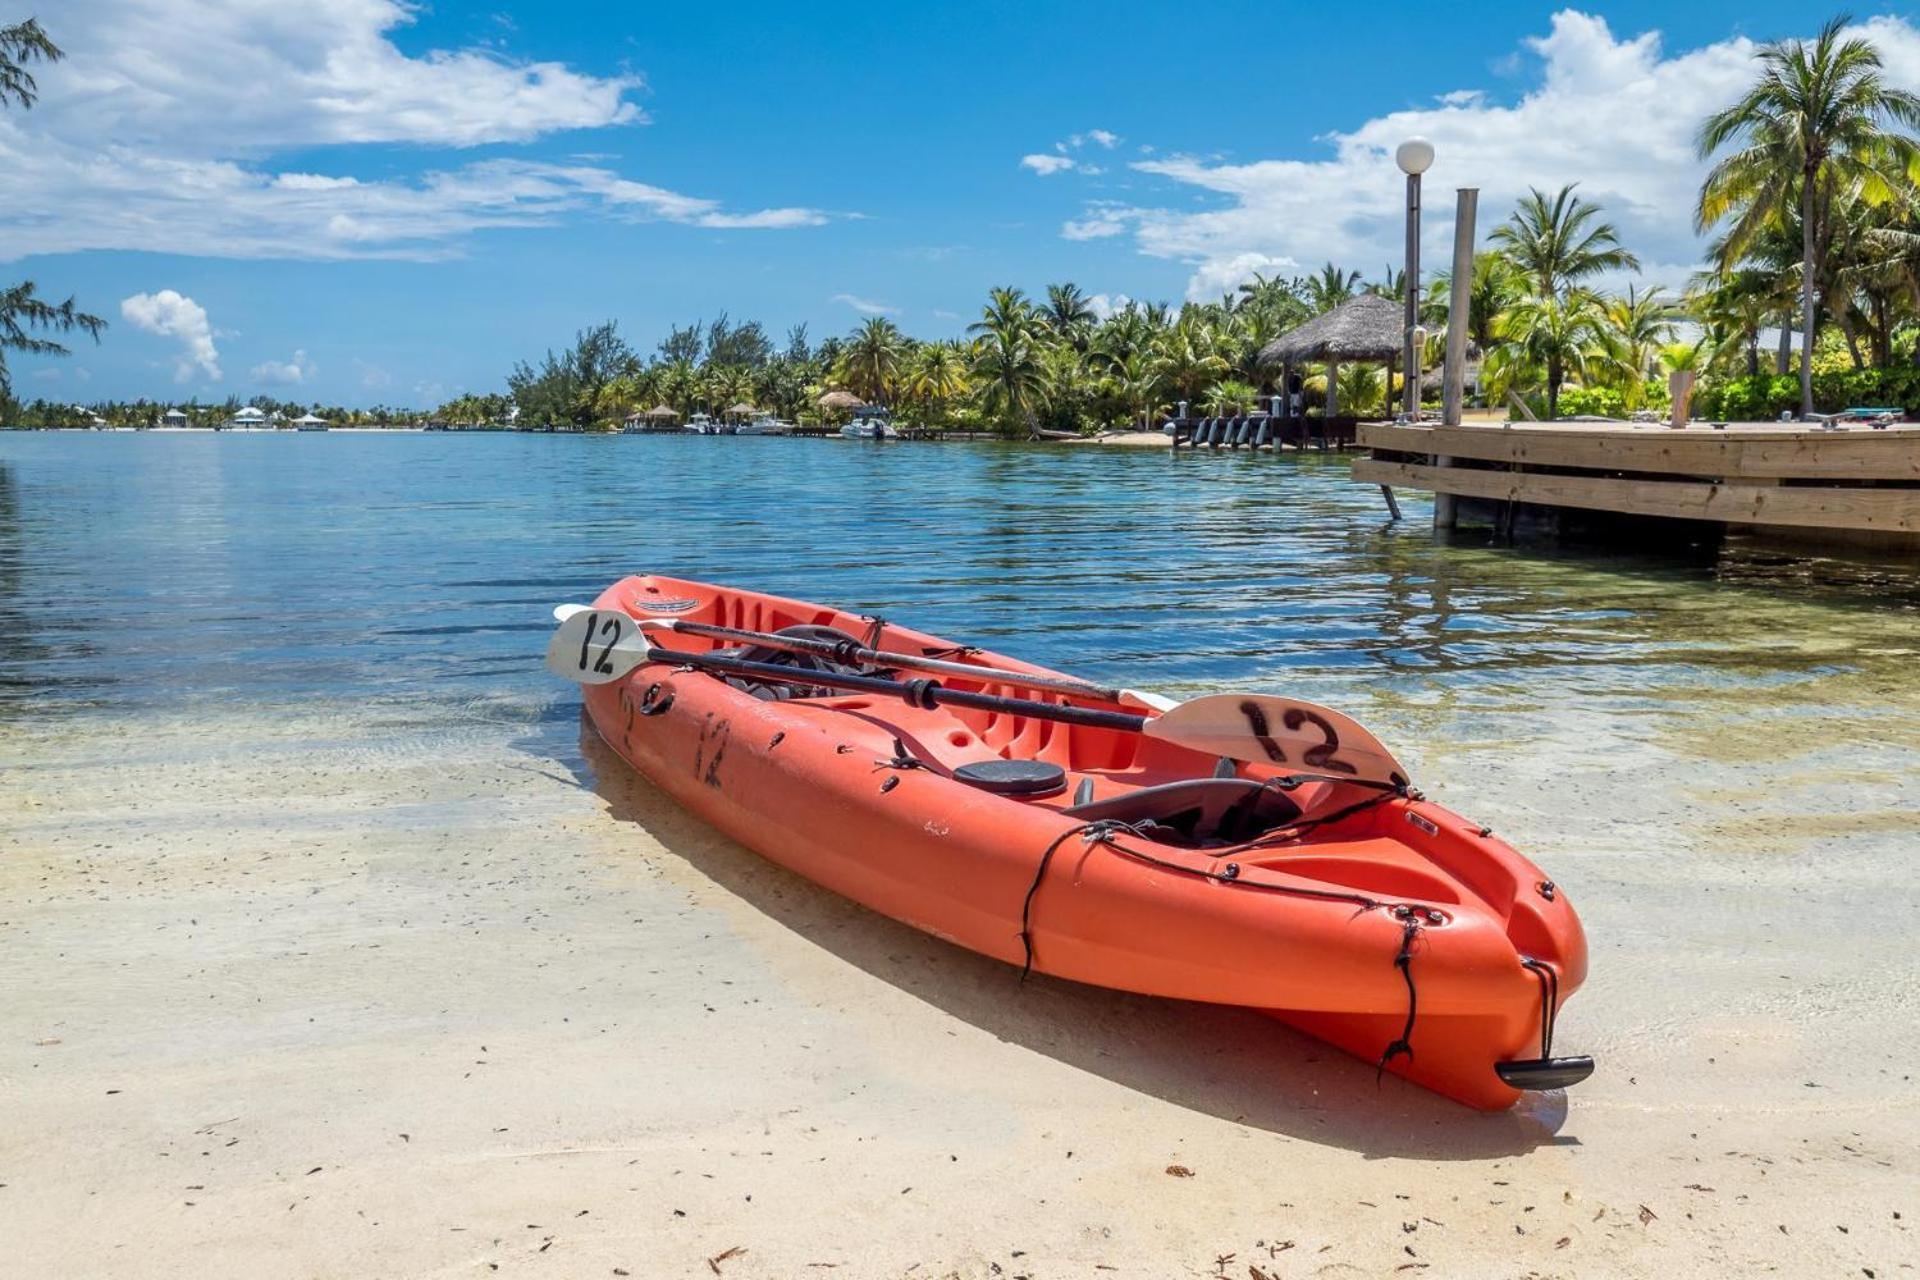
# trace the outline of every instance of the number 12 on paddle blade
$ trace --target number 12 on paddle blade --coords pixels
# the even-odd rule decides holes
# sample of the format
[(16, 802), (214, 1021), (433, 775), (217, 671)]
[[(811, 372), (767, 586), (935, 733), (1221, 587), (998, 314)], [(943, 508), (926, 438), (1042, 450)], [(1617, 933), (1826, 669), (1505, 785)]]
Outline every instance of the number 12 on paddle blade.
[(1270, 764), (1288, 772), (1319, 774), (1390, 785), (1404, 785), (1408, 772), (1372, 734), (1345, 715), (1315, 704), (1281, 696), (1252, 694), (1218, 694), (1190, 700), (1147, 722), (1145, 733), (1189, 748), (1242, 761)]
[(587, 609), (570, 614), (560, 622), (547, 648), (546, 665), (553, 674), (584, 684), (601, 684), (620, 678), (646, 659), (646, 644), (635, 621), (620, 611)]

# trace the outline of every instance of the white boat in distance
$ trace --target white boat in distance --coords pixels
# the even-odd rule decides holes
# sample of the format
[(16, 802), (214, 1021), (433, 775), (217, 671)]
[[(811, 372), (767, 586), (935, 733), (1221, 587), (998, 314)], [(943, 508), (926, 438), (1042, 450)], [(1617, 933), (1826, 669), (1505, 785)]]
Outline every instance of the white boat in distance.
[(714, 420), (706, 413), (696, 413), (690, 417), (687, 423), (680, 429), (684, 432), (699, 435), (713, 435), (730, 434), (733, 430)]
[(795, 428), (793, 423), (785, 421), (770, 413), (763, 412), (735, 428), (734, 434), (746, 436), (782, 436), (791, 434)]
[(902, 438), (901, 433), (892, 423), (887, 410), (880, 407), (865, 407), (854, 411), (853, 420), (841, 428), (840, 434), (843, 438), (873, 440), (897, 440)]

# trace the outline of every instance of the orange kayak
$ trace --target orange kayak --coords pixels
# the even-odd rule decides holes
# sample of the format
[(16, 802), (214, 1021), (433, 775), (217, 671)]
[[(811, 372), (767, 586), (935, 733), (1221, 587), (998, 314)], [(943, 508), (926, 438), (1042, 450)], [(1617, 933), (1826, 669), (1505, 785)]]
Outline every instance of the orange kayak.
[[(793, 685), (653, 660), (583, 692), (596, 731), (639, 772), (706, 821), (768, 858), (865, 906), (960, 946), (1061, 978), (1144, 994), (1257, 1008), (1380, 1067), (1475, 1108), (1503, 1109), (1528, 1089), (1564, 1087), (1591, 1072), (1591, 1059), (1552, 1056), (1553, 1018), (1586, 975), (1586, 939), (1568, 899), (1537, 867), (1486, 830), (1404, 786), (1386, 790), (1279, 764), (1236, 762), (1144, 734), (911, 697), (917, 673), (672, 632), (659, 640), (680, 652), (790, 665)], [(1131, 694), (1035, 690), (1023, 680), (1060, 674), (851, 612), (748, 591), (652, 575), (624, 578), (595, 600), (594, 611), (806, 638), (912, 658), (958, 661), (978, 675), (946, 674), (932, 687), (1151, 716), (1157, 713)], [(908, 698), (807, 687), (808, 669), (898, 678)]]

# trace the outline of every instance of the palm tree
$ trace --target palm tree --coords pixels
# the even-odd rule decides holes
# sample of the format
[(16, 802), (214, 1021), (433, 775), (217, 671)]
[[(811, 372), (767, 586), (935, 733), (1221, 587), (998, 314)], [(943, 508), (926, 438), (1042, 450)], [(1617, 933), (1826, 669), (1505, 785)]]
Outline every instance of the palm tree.
[(659, 382), (659, 392), (669, 405), (685, 416), (691, 413), (701, 395), (702, 387), (699, 373), (692, 361), (684, 358), (675, 360), (664, 366)]
[(995, 330), (1029, 332), (1036, 323), (1035, 309), (1020, 289), (1008, 287), (990, 288), (987, 306), (983, 307), (982, 319), (969, 325), (968, 333), (985, 334)]
[(1591, 362), (1605, 350), (1605, 317), (1596, 295), (1576, 288), (1563, 295), (1530, 296), (1519, 301), (1502, 317), (1497, 332), (1509, 355), (1545, 373), (1548, 418), (1557, 417), (1559, 391), (1569, 373), (1585, 375)]
[(1595, 221), (1602, 212), (1599, 205), (1574, 196), (1576, 184), (1566, 184), (1551, 198), (1533, 188), (1506, 222), (1492, 231), (1489, 239), (1500, 246), (1538, 298), (1550, 298), (1600, 272), (1638, 270), (1639, 259), (1620, 246), (1616, 229), (1609, 223)]
[[(1488, 250), (1475, 253), (1468, 295), (1468, 334), (1470, 342), (1484, 353), (1493, 347), (1495, 325), (1501, 314), (1525, 293), (1525, 283), (1513, 263), (1504, 253)], [(1430, 318), (1430, 328), (1444, 329), (1451, 292), (1451, 271), (1443, 270), (1436, 274), (1429, 288), (1426, 309)]]
[(1158, 343), (1156, 366), (1162, 380), (1179, 398), (1197, 402), (1207, 387), (1230, 371), (1230, 364), (1217, 350), (1214, 331), (1195, 316), (1184, 313), (1180, 322), (1165, 332)]
[(1405, 272), (1387, 264), (1383, 277), (1379, 280), (1367, 283), (1364, 289), (1365, 293), (1397, 300), (1403, 299), (1405, 295)]
[(1885, 83), (1878, 51), (1867, 39), (1842, 37), (1849, 18), (1841, 14), (1827, 23), (1813, 41), (1794, 39), (1773, 42), (1759, 49), (1760, 76), (1739, 101), (1707, 118), (1696, 143), (1704, 160), (1731, 143), (1739, 148), (1716, 162), (1703, 183), (1695, 216), (1699, 229), (1733, 220), (1726, 247), (1736, 254), (1768, 227), (1781, 225), (1793, 210), (1798, 216), (1801, 238), (1800, 323), (1803, 351), (1800, 373), (1802, 418), (1812, 414), (1812, 355), (1815, 333), (1815, 286), (1832, 241), (1834, 200), (1842, 195), (1877, 205), (1893, 197), (1902, 175), (1920, 161), (1913, 140), (1888, 130), (1887, 122), (1920, 127), (1920, 97)]
[(1620, 378), (1625, 406), (1629, 411), (1638, 409), (1644, 397), (1646, 380), (1653, 372), (1661, 351), (1674, 337), (1678, 313), (1676, 305), (1658, 285), (1642, 291), (1631, 284), (1624, 296), (1607, 299), (1601, 304), (1609, 356)]
[(1046, 368), (1029, 326), (1017, 317), (1003, 316), (997, 320), (981, 322), (986, 326), (974, 342), (970, 356), (971, 373), (978, 383), (983, 405), (1007, 429), (1023, 424), (1031, 435), (1036, 425), (1035, 412), (1045, 384)]
[(904, 384), (907, 394), (927, 409), (930, 416), (943, 417), (946, 404), (966, 395), (970, 388), (967, 353), (960, 343), (949, 341), (923, 344), (914, 353), (908, 364)]
[(1049, 285), (1047, 289), (1048, 302), (1041, 312), (1043, 319), (1056, 333), (1079, 348), (1084, 349), (1087, 332), (1097, 319), (1091, 304), (1085, 294), (1073, 283)]
[(1149, 350), (1137, 349), (1118, 357), (1106, 356), (1104, 385), (1109, 395), (1123, 407), (1132, 421), (1147, 421), (1162, 402), (1163, 377), (1156, 357)]
[(1332, 262), (1324, 264), (1318, 274), (1306, 278), (1300, 282), (1300, 291), (1313, 316), (1322, 314), (1355, 296), (1361, 282), (1361, 273), (1357, 271), (1343, 271)]
[(875, 316), (869, 318), (847, 343), (835, 368), (835, 375), (853, 392), (872, 403), (886, 403), (897, 382), (907, 348), (905, 337), (894, 323), (885, 317)]
[(1249, 383), (1231, 379), (1217, 382), (1210, 388), (1202, 402), (1209, 413), (1224, 415), (1247, 412), (1259, 396), (1258, 388)]

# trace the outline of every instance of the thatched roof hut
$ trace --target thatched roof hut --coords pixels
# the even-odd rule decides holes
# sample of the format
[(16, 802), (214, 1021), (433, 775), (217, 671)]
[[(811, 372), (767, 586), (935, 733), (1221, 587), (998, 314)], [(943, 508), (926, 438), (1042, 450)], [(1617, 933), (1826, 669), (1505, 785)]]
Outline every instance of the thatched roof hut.
[(728, 408), (726, 412), (730, 415), (741, 416), (749, 416), (757, 412), (757, 406), (741, 400)]
[(851, 410), (865, 407), (866, 402), (849, 391), (841, 390), (832, 390), (822, 395), (818, 402), (821, 407), (830, 410)]
[(677, 412), (669, 406), (662, 404), (635, 416), (644, 417), (650, 419), (673, 419), (678, 416)]
[(1374, 294), (1362, 294), (1346, 301), (1267, 344), (1260, 352), (1261, 364), (1276, 366), (1309, 362), (1394, 361), (1400, 357), (1405, 339), (1403, 303)]

